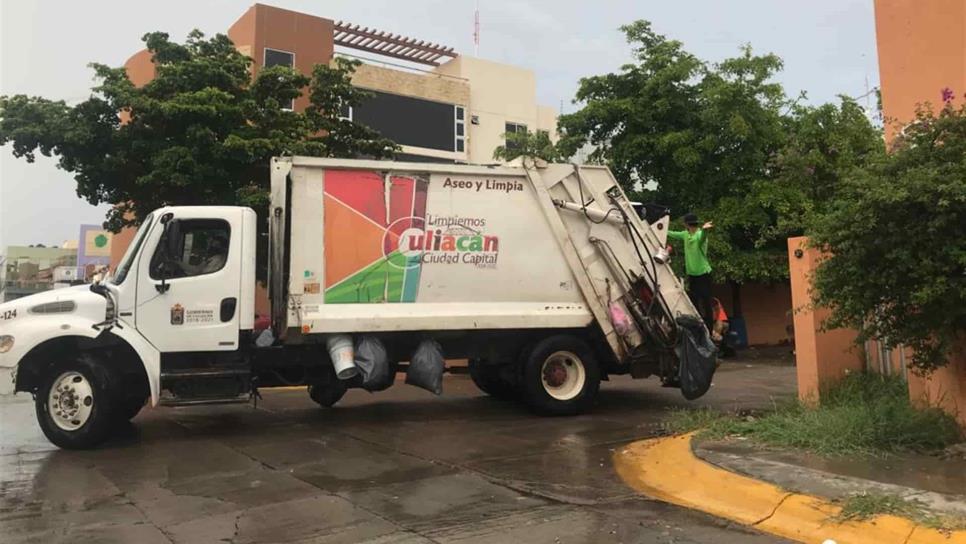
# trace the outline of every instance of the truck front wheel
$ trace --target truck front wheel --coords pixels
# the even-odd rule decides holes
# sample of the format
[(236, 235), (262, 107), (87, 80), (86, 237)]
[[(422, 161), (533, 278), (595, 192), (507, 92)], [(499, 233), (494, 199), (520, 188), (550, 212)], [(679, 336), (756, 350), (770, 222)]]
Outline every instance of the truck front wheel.
[(588, 344), (577, 337), (566, 335), (558, 335), (543, 339), (523, 354), (524, 374), (524, 387), (528, 404), (537, 412), (546, 415), (574, 415), (582, 413), (591, 407), (598, 393), (600, 384), (600, 372), (592, 350)]
[(43, 378), (35, 397), (35, 407), (39, 425), (47, 438), (54, 444), (65, 449), (86, 449), (95, 447), (108, 437), (114, 423), (115, 407), (110, 390), (110, 371), (89, 355), (83, 354), (72, 361), (53, 365)]
[(129, 397), (118, 403), (116, 408), (117, 416), (120, 420), (128, 421), (134, 418), (141, 410), (147, 401), (147, 397)]

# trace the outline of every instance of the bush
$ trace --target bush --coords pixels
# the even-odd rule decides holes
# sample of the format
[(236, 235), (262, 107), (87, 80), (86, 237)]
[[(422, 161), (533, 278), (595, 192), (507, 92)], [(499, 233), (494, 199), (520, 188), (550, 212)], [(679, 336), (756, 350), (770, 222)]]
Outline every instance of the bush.
[(955, 109), (949, 101), (937, 116), (924, 108), (895, 142), (892, 152), (848, 176), (836, 195), (828, 213), (820, 215), (810, 230), (811, 243), (829, 255), (817, 267), (813, 280), (815, 304), (831, 309), (826, 328), (849, 327), (860, 331), (859, 342), (874, 336), (891, 348), (903, 344), (915, 350), (910, 364), (922, 374), (945, 364), (966, 327), (966, 151), (966, 106)]
[(711, 438), (733, 435), (745, 436), (763, 444), (802, 449), (825, 455), (843, 455), (856, 454), (879, 455), (906, 451), (927, 452), (940, 450), (961, 440), (962, 436), (956, 420), (938, 408), (918, 410), (909, 402), (906, 382), (901, 377), (861, 373), (849, 376), (823, 392), (821, 405), (813, 408), (797, 401), (776, 406), (775, 410), (757, 417), (742, 417), (717, 413), (706, 409), (675, 412), (668, 426), (677, 433), (702, 427)]

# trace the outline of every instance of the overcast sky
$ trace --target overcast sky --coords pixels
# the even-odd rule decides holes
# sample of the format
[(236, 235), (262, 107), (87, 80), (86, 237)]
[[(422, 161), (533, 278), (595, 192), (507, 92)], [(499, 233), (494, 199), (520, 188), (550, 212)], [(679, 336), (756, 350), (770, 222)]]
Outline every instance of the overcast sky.
[[(839, 94), (857, 96), (878, 85), (874, 27), (873, 0), (813, 0), (809, 2), (769, 0), (695, 0), (672, 2), (661, 0), (480, 0), (481, 36), (480, 57), (527, 67), (535, 71), (540, 102), (568, 111), (579, 77), (613, 71), (630, 58), (618, 26), (639, 18), (651, 20), (656, 31), (682, 41), (687, 49), (704, 59), (718, 60), (734, 54), (741, 44), (749, 43), (759, 52), (774, 52), (786, 61), (781, 79), (790, 95), (804, 90), (813, 104), (833, 100)], [(76, 102), (87, 97), (92, 82), (89, 61), (118, 66), (141, 47), (140, 37), (147, 32), (160, 29), (181, 40), (194, 27), (208, 34), (224, 32), (253, 2), (249, 0), (97, 0), (79, 1), (1, 0), (0, 5), (0, 94), (29, 94)], [(77, 198), (71, 175), (56, 169), (54, 160), (41, 157), (33, 165), (12, 157), (9, 148), (0, 148), (0, 255), (8, 245), (42, 243), (50, 245), (77, 238), (80, 223), (101, 223), (106, 208), (92, 206)], [(475, 0), (265, 0), (268, 4), (450, 45), (467, 54), (473, 54), (472, 25)]]

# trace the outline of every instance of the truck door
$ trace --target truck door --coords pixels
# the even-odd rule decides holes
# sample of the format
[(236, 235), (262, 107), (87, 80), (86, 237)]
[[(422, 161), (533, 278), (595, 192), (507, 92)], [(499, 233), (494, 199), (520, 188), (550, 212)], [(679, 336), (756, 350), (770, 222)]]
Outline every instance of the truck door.
[(162, 352), (213, 351), (230, 351), (238, 348), (240, 322), (239, 301), (241, 288), (243, 227), (240, 209), (216, 208), (180, 208), (174, 213), (165, 214), (151, 236), (151, 240), (138, 264), (137, 306), (135, 314), (136, 327), (146, 339)]

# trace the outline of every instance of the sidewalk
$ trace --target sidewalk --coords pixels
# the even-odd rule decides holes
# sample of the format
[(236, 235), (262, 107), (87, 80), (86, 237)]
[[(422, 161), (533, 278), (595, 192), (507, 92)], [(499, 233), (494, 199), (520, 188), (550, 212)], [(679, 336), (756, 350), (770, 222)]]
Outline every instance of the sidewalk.
[(820, 543), (831, 540), (837, 544), (864, 543), (888, 544), (966, 543), (966, 531), (943, 532), (908, 519), (892, 515), (876, 515), (867, 519), (846, 521), (838, 518), (842, 511), (841, 500), (853, 495), (867, 493), (896, 495), (924, 502), (932, 510), (955, 516), (966, 516), (966, 459), (939, 460), (910, 456), (868, 461), (846, 460), (830, 462), (795, 453), (763, 450), (737, 441), (692, 443), (694, 434), (632, 442), (613, 454), (615, 467), (622, 480), (637, 491), (653, 498), (706, 513), (796, 541)]
[(927, 505), (928, 509), (959, 516), (966, 516), (966, 458), (961, 455), (942, 458), (934, 456), (907, 454), (878, 458), (827, 458), (804, 452), (762, 448), (740, 440), (712, 441), (698, 438), (691, 445), (697, 457), (724, 469), (774, 484), (787, 490), (826, 498), (838, 501), (862, 493), (888, 494), (919, 501)]

